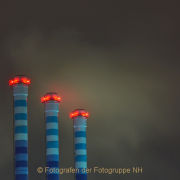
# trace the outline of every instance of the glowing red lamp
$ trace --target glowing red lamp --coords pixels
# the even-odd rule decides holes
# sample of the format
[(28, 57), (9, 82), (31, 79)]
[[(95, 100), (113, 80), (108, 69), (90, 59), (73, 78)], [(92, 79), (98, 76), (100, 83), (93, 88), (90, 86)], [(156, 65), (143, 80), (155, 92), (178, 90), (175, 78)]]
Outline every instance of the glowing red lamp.
[(89, 117), (89, 113), (87, 112), (83, 109), (78, 109), (76, 110), (71, 113), (70, 112), (70, 117), (71, 119), (75, 117), (80, 116), (87, 118)]
[(13, 78), (14, 79), (9, 80), (9, 86), (12, 86), (16, 84), (21, 84), (30, 85), (30, 79), (26, 79), (28, 78), (24, 76), (17, 76)]
[(53, 101), (60, 102), (61, 101), (61, 97), (57, 96), (57, 94), (55, 93), (48, 93), (43, 97), (41, 98), (41, 102), (44, 103), (48, 101)]

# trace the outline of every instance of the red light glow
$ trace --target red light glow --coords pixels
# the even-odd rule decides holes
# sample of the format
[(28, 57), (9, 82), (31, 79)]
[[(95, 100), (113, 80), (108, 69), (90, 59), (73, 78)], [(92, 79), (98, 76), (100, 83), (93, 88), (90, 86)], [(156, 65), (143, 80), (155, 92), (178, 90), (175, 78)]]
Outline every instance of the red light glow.
[(45, 96), (41, 98), (41, 102), (44, 103), (51, 100), (53, 101), (60, 102), (61, 100), (61, 98), (59, 96), (52, 94), (53, 95), (49, 94), (47, 95), (45, 95)]
[(81, 112), (81, 110), (77, 110), (79, 111), (75, 111), (71, 113), (70, 114), (70, 118), (73, 118), (78, 116), (82, 116), (86, 118), (90, 117), (89, 116), (89, 113), (87, 112)]
[(30, 79), (28, 79), (25, 77), (16, 77), (13, 79), (9, 80), (9, 85), (12, 86), (16, 84), (24, 84), (29, 85), (30, 83)]
[(25, 84), (30, 84), (30, 80), (25, 78), (22, 78), (21, 81)]

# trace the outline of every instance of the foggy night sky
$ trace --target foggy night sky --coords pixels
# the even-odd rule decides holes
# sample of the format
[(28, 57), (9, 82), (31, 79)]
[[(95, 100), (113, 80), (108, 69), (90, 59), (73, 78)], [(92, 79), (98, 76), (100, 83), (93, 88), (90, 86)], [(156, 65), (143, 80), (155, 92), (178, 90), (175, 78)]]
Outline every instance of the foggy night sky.
[[(0, 65), (1, 85), (0, 92), (1, 96), (0, 107), (1, 124), (0, 129), (0, 180), (13, 180), (13, 90), (8, 84), (9, 79), (20, 74), (25, 75), (31, 80), (28, 97), (29, 159), (29, 180), (45, 180), (45, 173), (37, 174), (37, 167), (45, 167), (45, 140), (44, 117), (44, 106), (39, 99), (48, 92), (56, 92), (62, 99), (59, 109), (60, 168), (74, 167), (73, 148), (73, 123), (68, 114), (79, 107), (88, 111), (90, 116), (87, 122), (87, 160), (88, 168), (98, 167), (113, 168), (131, 168), (131, 173), (126, 175), (92, 173), (87, 175), (89, 180), (104, 180), (108, 179), (119, 180), (177, 180), (180, 176), (180, 98), (179, 94), (180, 90), (180, 10), (180, 2), (176, 0), (163, 0), (139, 1), (121, 0), (117, 1), (109, 0), (93, 0), (33, 1), (4, 1), (0, 1)], [(73, 174), (62, 174), (60, 180), (73, 180)], [(143, 167), (143, 173), (137, 174), (132, 173), (132, 167)]]

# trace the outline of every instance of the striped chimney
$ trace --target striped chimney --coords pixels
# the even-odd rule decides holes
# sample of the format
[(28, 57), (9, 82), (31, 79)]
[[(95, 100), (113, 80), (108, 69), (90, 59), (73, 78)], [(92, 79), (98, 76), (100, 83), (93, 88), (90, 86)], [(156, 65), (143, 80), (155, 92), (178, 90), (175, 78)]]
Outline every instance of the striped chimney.
[(26, 77), (22, 75), (18, 75), (9, 81), (9, 85), (13, 87), (14, 105), (14, 121), (13, 125), (14, 135), (14, 177), (15, 180), (28, 180), (28, 131), (27, 110), (27, 105), (28, 87), (29, 83), (30, 85), (30, 80)]
[(61, 99), (56, 93), (50, 92), (52, 93), (47, 93), (41, 98), (41, 102), (44, 103), (45, 107), (45, 114), (46, 134), (46, 180), (59, 180), (59, 146), (58, 127), (58, 117), (59, 107), (59, 103)]
[(87, 180), (87, 160), (86, 141), (86, 135), (87, 119), (89, 116), (88, 112), (87, 112), (83, 109), (77, 109), (71, 113), (70, 114), (70, 118), (73, 119), (74, 139), (74, 159), (76, 172), (74, 178), (76, 180)]

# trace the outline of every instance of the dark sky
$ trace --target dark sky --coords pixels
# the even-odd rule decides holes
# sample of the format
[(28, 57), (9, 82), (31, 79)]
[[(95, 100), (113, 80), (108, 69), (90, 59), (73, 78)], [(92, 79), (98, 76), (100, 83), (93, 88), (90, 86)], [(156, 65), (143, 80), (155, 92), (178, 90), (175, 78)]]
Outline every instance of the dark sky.
[[(83, 108), (89, 112), (90, 116), (87, 122), (87, 151), (89, 168), (99, 167), (112, 168), (130, 168), (131, 174), (112, 174), (92, 173), (88, 174), (88, 179), (99, 180), (110, 179), (121, 180), (177, 180), (180, 176), (180, 143), (180, 93), (180, 22), (180, 2), (176, 0), (152, 0), (148, 2), (143, 0), (136, 1), (124, 0), (99, 0), (95, 1), (89, 0), (37, 1), (15, 1), (1, 0), (0, 5), (0, 65), (1, 85), (0, 92), (1, 96), (0, 107), (1, 124), (0, 129), (0, 179), (7, 180), (13, 179), (13, 95), (12, 88), (8, 86), (8, 80), (16, 75), (23, 74), (32, 80), (29, 87), (28, 106), (29, 141), (29, 180), (45, 180), (45, 174), (38, 174), (36, 170), (38, 166), (45, 167), (45, 149), (44, 108), (39, 99), (47, 92), (57, 92), (62, 98), (59, 110), (60, 165), (61, 168), (68, 168), (73, 166), (73, 124), (69, 116), (70, 112), (78, 108)], [(143, 167), (143, 173), (132, 174), (132, 167)], [(68, 180), (73, 179), (73, 174), (64, 174), (60, 176), (61, 180)]]

